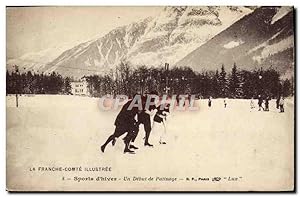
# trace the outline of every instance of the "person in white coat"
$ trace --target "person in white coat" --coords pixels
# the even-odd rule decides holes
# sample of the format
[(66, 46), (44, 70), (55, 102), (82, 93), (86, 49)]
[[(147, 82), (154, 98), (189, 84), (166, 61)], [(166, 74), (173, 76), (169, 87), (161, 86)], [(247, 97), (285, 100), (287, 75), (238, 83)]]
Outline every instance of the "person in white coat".
[(167, 128), (166, 117), (169, 115), (170, 111), (169, 109), (170, 105), (168, 104), (163, 105), (165, 106), (160, 105), (157, 107), (157, 111), (154, 117), (153, 122), (152, 129), (154, 128), (156, 124), (158, 124), (162, 123), (164, 127), (164, 129), (160, 136), (159, 143), (162, 144), (166, 144)]

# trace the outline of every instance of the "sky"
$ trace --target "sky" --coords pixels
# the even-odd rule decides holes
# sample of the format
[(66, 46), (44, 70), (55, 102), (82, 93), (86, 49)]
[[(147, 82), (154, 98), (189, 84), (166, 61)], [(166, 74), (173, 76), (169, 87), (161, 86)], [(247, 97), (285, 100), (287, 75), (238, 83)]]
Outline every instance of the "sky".
[(147, 17), (157, 15), (162, 9), (162, 7), (7, 7), (6, 12), (6, 44), (7, 58), (10, 59), (19, 57), (27, 53), (36, 52), (50, 48), (64, 46), (75, 46), (75, 45), (104, 35), (114, 28), (132, 23)]

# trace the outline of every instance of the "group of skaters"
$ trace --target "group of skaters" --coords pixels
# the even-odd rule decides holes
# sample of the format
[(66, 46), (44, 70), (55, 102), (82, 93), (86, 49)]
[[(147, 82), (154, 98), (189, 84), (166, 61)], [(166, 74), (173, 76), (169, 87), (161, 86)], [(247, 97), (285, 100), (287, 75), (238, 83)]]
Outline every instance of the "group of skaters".
[[(134, 105), (133, 99), (126, 102), (117, 116), (114, 124), (115, 126), (115, 130), (113, 134), (109, 136), (105, 143), (101, 147), (101, 151), (104, 152), (107, 145), (111, 142), (114, 147), (117, 139), (124, 134), (127, 133), (123, 139), (125, 144), (124, 153), (129, 153), (134, 154), (136, 149), (139, 149), (134, 144), (139, 132), (139, 127), (142, 123), (145, 131), (144, 144), (146, 146), (153, 147), (153, 145), (149, 142), (149, 138), (152, 131), (156, 124), (163, 124), (164, 129), (160, 136), (159, 144), (166, 144), (166, 136), (167, 132), (166, 119), (170, 112), (170, 104), (166, 103), (159, 103), (154, 97), (158, 97), (158, 92), (153, 92), (143, 95), (138, 95), (141, 101), (141, 105)], [(260, 94), (258, 97), (258, 111), (269, 111), (269, 101), (271, 100), (269, 96), (263, 97)], [(282, 114), (284, 111), (284, 97), (281, 96), (276, 99), (276, 106)], [(250, 107), (252, 111), (255, 107), (253, 97), (250, 102)], [(208, 101), (208, 106), (211, 107), (212, 105), (212, 97), (210, 97)], [(224, 102), (224, 108), (228, 107), (227, 106), (227, 100), (225, 97)], [(151, 126), (151, 121), (153, 123)]]
[[(263, 97), (260, 95), (258, 95), (258, 111), (269, 111), (269, 103), (271, 99), (269, 96)], [(276, 108), (279, 109), (279, 112), (282, 113), (284, 112), (284, 98), (283, 96), (279, 96), (276, 100)], [(255, 109), (255, 105), (254, 100), (255, 99), (251, 98), (250, 103), (250, 107), (251, 111)], [(212, 97), (209, 97), (208, 102), (208, 107), (211, 107), (212, 105)], [(227, 98), (225, 98), (223, 102), (225, 109), (227, 106)]]
[[(263, 97), (260, 95), (258, 95), (258, 111), (269, 111), (269, 101), (272, 99), (269, 96)], [(284, 112), (284, 98), (283, 96), (279, 96), (276, 100), (276, 108), (279, 109), (279, 112), (282, 113)], [(255, 107), (253, 99), (253, 97), (250, 102), (250, 107), (252, 111)]]
[[(269, 103), (270, 99), (269, 96), (266, 96), (265, 98), (260, 95), (258, 95), (258, 111), (269, 111)], [(256, 108), (255, 107), (253, 100), (253, 97), (250, 102), (250, 108), (252, 109)]]
[[(169, 108), (171, 104), (164, 103), (160, 105), (154, 97), (159, 94), (156, 92), (152, 92), (144, 95), (137, 95), (141, 97), (133, 97), (136, 98), (141, 98), (141, 106), (137, 106), (133, 104), (132, 99), (128, 101), (122, 108), (117, 116), (114, 124), (115, 126), (115, 130), (113, 134), (109, 136), (105, 143), (101, 147), (101, 151), (104, 152), (107, 145), (111, 142), (114, 147), (116, 139), (123, 135), (123, 134), (127, 133), (123, 139), (125, 146), (124, 153), (134, 154), (136, 149), (138, 149), (138, 147), (134, 145), (135, 140), (138, 136), (140, 124), (143, 124), (145, 132), (144, 145), (150, 147), (154, 146), (149, 142), (149, 138), (152, 131), (156, 124), (163, 124), (164, 130), (160, 137), (159, 144), (166, 144), (166, 117), (170, 112)], [(154, 114), (153, 123), (151, 126), (151, 119)]]

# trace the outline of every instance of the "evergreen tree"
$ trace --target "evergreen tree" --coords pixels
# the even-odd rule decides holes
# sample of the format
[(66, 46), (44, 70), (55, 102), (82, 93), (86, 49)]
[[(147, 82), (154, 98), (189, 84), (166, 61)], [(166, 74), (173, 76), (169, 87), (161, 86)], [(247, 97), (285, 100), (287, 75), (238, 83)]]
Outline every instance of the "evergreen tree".
[(285, 97), (292, 95), (292, 91), (290, 90), (292, 90), (292, 86), (290, 80), (287, 79), (283, 81), (282, 90), (282, 95)]
[(219, 83), (220, 89), (220, 96), (224, 98), (228, 96), (228, 81), (226, 76), (226, 72), (223, 63), (221, 69), (221, 70), (219, 78), (219, 81), (220, 85)]
[[(87, 76), (86, 78), (90, 95), (98, 97), (107, 94), (125, 94), (128, 96), (132, 96), (140, 90), (141, 93), (152, 90), (156, 90), (161, 94), (166, 92), (166, 85), (171, 89), (167, 93), (174, 94), (185, 94), (190, 93), (207, 98), (211, 96), (216, 98), (221, 97), (248, 98), (255, 97), (258, 95), (276, 97), (280, 94), (288, 96), (293, 94), (293, 84), (290, 80), (280, 81), (280, 77), (279, 72), (271, 68), (263, 71), (262, 69), (249, 71), (244, 70), (238, 71), (236, 64), (234, 64), (231, 73), (228, 77), (223, 64), (220, 73), (219, 70), (214, 71), (208, 71), (198, 73), (187, 67), (174, 67), (168, 71), (163, 68), (157, 68), (142, 66), (134, 69), (125, 63), (121, 63), (116, 70), (112, 70), (108, 73), (103, 75), (95, 75)], [(27, 72), (24, 71), (20, 73), (15, 70), (10, 72), (6, 72), (6, 89), (7, 94), (25, 93), (38, 94), (67, 94), (71, 92), (70, 77), (63, 78), (60, 74), (53, 72), (48, 74)]]
[(243, 96), (242, 81), (242, 77), (240, 73), (238, 72), (237, 68), (236, 63), (234, 63), (231, 74), (229, 82), (229, 92), (231, 97), (234, 98), (241, 98)]
[(70, 94), (71, 92), (71, 87), (70, 78), (68, 77), (66, 77), (64, 81), (64, 93), (66, 94)]
[(211, 97), (212, 95), (215, 99), (216, 98), (220, 97), (220, 85), (219, 78), (220, 78), (218, 69), (217, 69), (213, 78), (212, 83), (212, 93)]
[(237, 73), (238, 81), (238, 86), (236, 90), (236, 97), (239, 98), (243, 98), (244, 96), (244, 91), (243, 87), (244, 83), (244, 79), (242, 73), (243, 72), (239, 72)]
[(8, 71), (7, 69), (6, 74), (6, 95), (13, 93), (11, 92), (12, 88), (12, 78), (9, 72)]

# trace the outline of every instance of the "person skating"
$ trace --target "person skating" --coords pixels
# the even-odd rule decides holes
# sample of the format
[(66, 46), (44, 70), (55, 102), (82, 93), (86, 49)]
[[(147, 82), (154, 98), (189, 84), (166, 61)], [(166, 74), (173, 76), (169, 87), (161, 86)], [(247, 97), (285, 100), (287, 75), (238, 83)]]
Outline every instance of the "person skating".
[(208, 107), (211, 107), (212, 103), (212, 102), (211, 98), (213, 97), (209, 97), (208, 103)]
[[(152, 112), (153, 114), (155, 109), (156, 111), (156, 106), (154, 105), (149, 105), (149, 106), (148, 110), (146, 106), (147, 97), (151, 96), (150, 102), (151, 101), (152, 102), (154, 101), (154, 97), (153, 99), (152, 96), (157, 96), (158, 94), (158, 93), (154, 91), (149, 94), (145, 94), (147, 95), (142, 97), (143, 109), (138, 115), (138, 124), (142, 124), (144, 125), (145, 135), (145, 140), (144, 145), (147, 146), (153, 147), (153, 145), (149, 143), (149, 139), (151, 131), (151, 118)], [(134, 142), (135, 138), (133, 138), (133, 142)]]
[(179, 106), (180, 98), (179, 100), (179, 95), (176, 95), (176, 105)]
[(279, 102), (281, 97), (279, 95), (276, 100), (276, 108), (279, 109)]
[(262, 99), (261, 95), (258, 95), (258, 104), (259, 108), (258, 111), (260, 111), (264, 108), (262, 107), (263, 101), (263, 97)]
[(159, 143), (162, 144), (166, 144), (167, 126), (166, 122), (166, 118), (167, 116), (170, 112), (169, 107), (171, 106), (168, 104), (163, 104), (157, 107), (157, 111), (154, 117), (153, 122), (152, 129), (154, 129), (156, 124), (158, 124), (162, 123), (164, 127), (164, 130), (160, 137)]
[(280, 113), (283, 113), (284, 111), (284, 98), (282, 97), (280, 97), (279, 103)]
[(270, 101), (269, 97), (266, 97), (265, 102), (265, 111), (269, 111), (269, 99)]
[(252, 97), (250, 101), (250, 111), (252, 111), (255, 107), (253, 97)]
[(224, 101), (224, 108), (228, 107), (227, 106), (227, 98), (225, 98)]
[(132, 107), (132, 109), (129, 108), (130, 105), (132, 100), (130, 100), (123, 106), (116, 119), (114, 125), (115, 123), (115, 129), (114, 133), (110, 136), (108, 138), (105, 143), (101, 146), (101, 151), (104, 152), (107, 145), (108, 145), (111, 141), (113, 146), (114, 145), (116, 141), (116, 139), (127, 132), (127, 134), (123, 140), (124, 140), (125, 147), (124, 149), (124, 153), (129, 153), (133, 154), (136, 153), (132, 150), (130, 150), (130, 148), (137, 149), (135, 146), (130, 144), (130, 143), (134, 137), (135, 138), (138, 132), (138, 124), (136, 120), (135, 121), (135, 116), (140, 112), (137, 107)]

